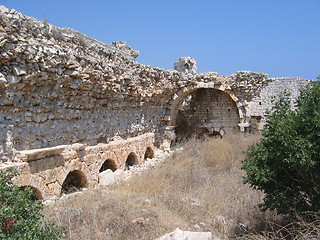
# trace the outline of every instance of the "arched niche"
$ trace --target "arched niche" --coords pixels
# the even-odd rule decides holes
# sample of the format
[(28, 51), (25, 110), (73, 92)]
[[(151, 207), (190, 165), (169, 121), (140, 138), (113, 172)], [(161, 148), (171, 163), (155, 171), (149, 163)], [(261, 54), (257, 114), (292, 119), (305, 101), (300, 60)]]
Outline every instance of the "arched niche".
[(113, 170), (111, 171), (115, 171), (117, 170), (117, 166), (114, 160), (110, 159), (106, 159), (108, 160), (105, 160), (103, 164), (101, 166), (99, 170), (99, 174), (100, 173), (107, 170), (108, 169)]
[(78, 170), (74, 170), (74, 171), (69, 172), (64, 181), (62, 185), (61, 194), (67, 194), (78, 191), (85, 187), (87, 187), (87, 179), (85, 175), (82, 171)]
[(144, 155), (144, 160), (149, 159), (147, 158), (151, 159), (154, 158), (154, 152), (152, 148), (151, 147), (147, 147), (147, 148)]
[(136, 165), (138, 165), (138, 159), (137, 155), (133, 152), (131, 152), (128, 156), (125, 163), (125, 170), (129, 170), (130, 167)]

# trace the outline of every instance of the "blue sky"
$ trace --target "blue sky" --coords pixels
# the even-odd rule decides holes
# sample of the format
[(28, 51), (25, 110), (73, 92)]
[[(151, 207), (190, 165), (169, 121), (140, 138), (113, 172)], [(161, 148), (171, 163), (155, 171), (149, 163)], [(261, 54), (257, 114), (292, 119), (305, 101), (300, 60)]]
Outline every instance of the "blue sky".
[(141, 52), (137, 60), (141, 63), (169, 69), (173, 69), (173, 64), (180, 56), (192, 56), (198, 61), (198, 72), (217, 72), (223, 75), (230, 75), (239, 70), (247, 70), (268, 73), (270, 77), (301, 77), (313, 79), (320, 75), (320, 0), (173, 0), (94, 0), (90, 1), (76, 0), (57, 0), (53, 1), (41, 0), (0, 0), (1, 4), (19, 11), (26, 15), (43, 20), (60, 27), (70, 27), (98, 40), (107, 43), (115, 41), (126, 41), (128, 45)]

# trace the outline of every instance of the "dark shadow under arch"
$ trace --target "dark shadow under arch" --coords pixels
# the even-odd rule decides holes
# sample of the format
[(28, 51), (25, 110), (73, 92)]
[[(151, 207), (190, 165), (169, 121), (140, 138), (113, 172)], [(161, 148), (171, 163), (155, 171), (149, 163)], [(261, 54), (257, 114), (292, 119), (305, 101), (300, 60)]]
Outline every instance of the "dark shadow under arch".
[(62, 185), (61, 194), (67, 194), (80, 190), (85, 187), (87, 186), (87, 179), (82, 171), (78, 170), (74, 170), (74, 171), (69, 172), (67, 176)]
[(117, 169), (117, 167), (114, 160), (110, 159), (106, 159), (108, 160), (105, 160), (100, 169), (99, 172), (100, 173), (107, 170), (108, 169), (113, 170), (111, 171), (116, 171)]
[(148, 147), (145, 152), (144, 156), (144, 160), (148, 159), (147, 158), (151, 159), (154, 158), (154, 152), (151, 147)]
[(129, 170), (130, 167), (136, 165), (138, 165), (138, 159), (137, 155), (133, 152), (131, 152), (128, 156), (125, 163), (125, 170)]

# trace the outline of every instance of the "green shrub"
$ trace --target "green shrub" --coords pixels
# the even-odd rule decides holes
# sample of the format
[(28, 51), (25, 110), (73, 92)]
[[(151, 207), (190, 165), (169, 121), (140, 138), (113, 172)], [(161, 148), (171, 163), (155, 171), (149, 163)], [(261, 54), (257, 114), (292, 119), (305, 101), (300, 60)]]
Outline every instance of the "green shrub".
[(290, 102), (288, 96), (284, 94), (276, 103), (269, 113), (268, 119), (263, 131), (263, 137), (261, 141), (247, 150), (247, 156), (243, 163), (242, 167), (246, 172), (244, 182), (250, 184), (255, 189), (261, 190), (265, 193), (263, 209), (276, 209), (280, 214), (293, 213), (302, 213), (308, 211), (318, 212), (320, 209), (320, 82), (312, 82), (304, 89), (300, 93), (295, 110), (290, 109)]
[(17, 171), (13, 169), (9, 169), (4, 172), (0, 171), (0, 239), (15, 240), (19, 239), (24, 240), (52, 240), (59, 239), (63, 236), (64, 229), (55, 225), (53, 222), (46, 221), (41, 213), (43, 206), (40, 200), (35, 200), (34, 192), (29, 188), (21, 189), (11, 181), (13, 177), (17, 176)]

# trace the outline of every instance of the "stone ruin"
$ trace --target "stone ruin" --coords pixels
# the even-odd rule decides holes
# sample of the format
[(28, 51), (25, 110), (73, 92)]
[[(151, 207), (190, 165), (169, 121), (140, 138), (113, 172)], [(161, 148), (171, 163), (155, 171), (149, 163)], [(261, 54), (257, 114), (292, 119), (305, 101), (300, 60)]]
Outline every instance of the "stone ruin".
[(187, 73), (196, 74), (197, 72), (197, 64), (195, 59), (191, 57), (180, 57), (178, 61), (174, 63), (174, 69), (178, 71), (183, 73)]
[(240, 71), (226, 77), (213, 72), (197, 73), (197, 65), (193, 58), (181, 58), (174, 65), (174, 71), (140, 64), (134, 60), (140, 54), (122, 42), (105, 44), (69, 28), (59, 28), (45, 22), (29, 17), (0, 5), (0, 170), (11, 166), (19, 169), (21, 174), (17, 181), (22, 187), (30, 186), (37, 192), (39, 197), (46, 200), (68, 191), (72, 188), (93, 187), (99, 184), (99, 175), (106, 170), (117, 171), (143, 162), (147, 158), (153, 158), (155, 146), (168, 150), (171, 144), (186, 138), (221, 135), (240, 132), (249, 133), (261, 130), (265, 121), (265, 111), (272, 106), (271, 98), (285, 90), (289, 91), (293, 101), (298, 96), (300, 88), (306, 85), (309, 81), (301, 78), (268, 78), (268, 74), (245, 71)]

